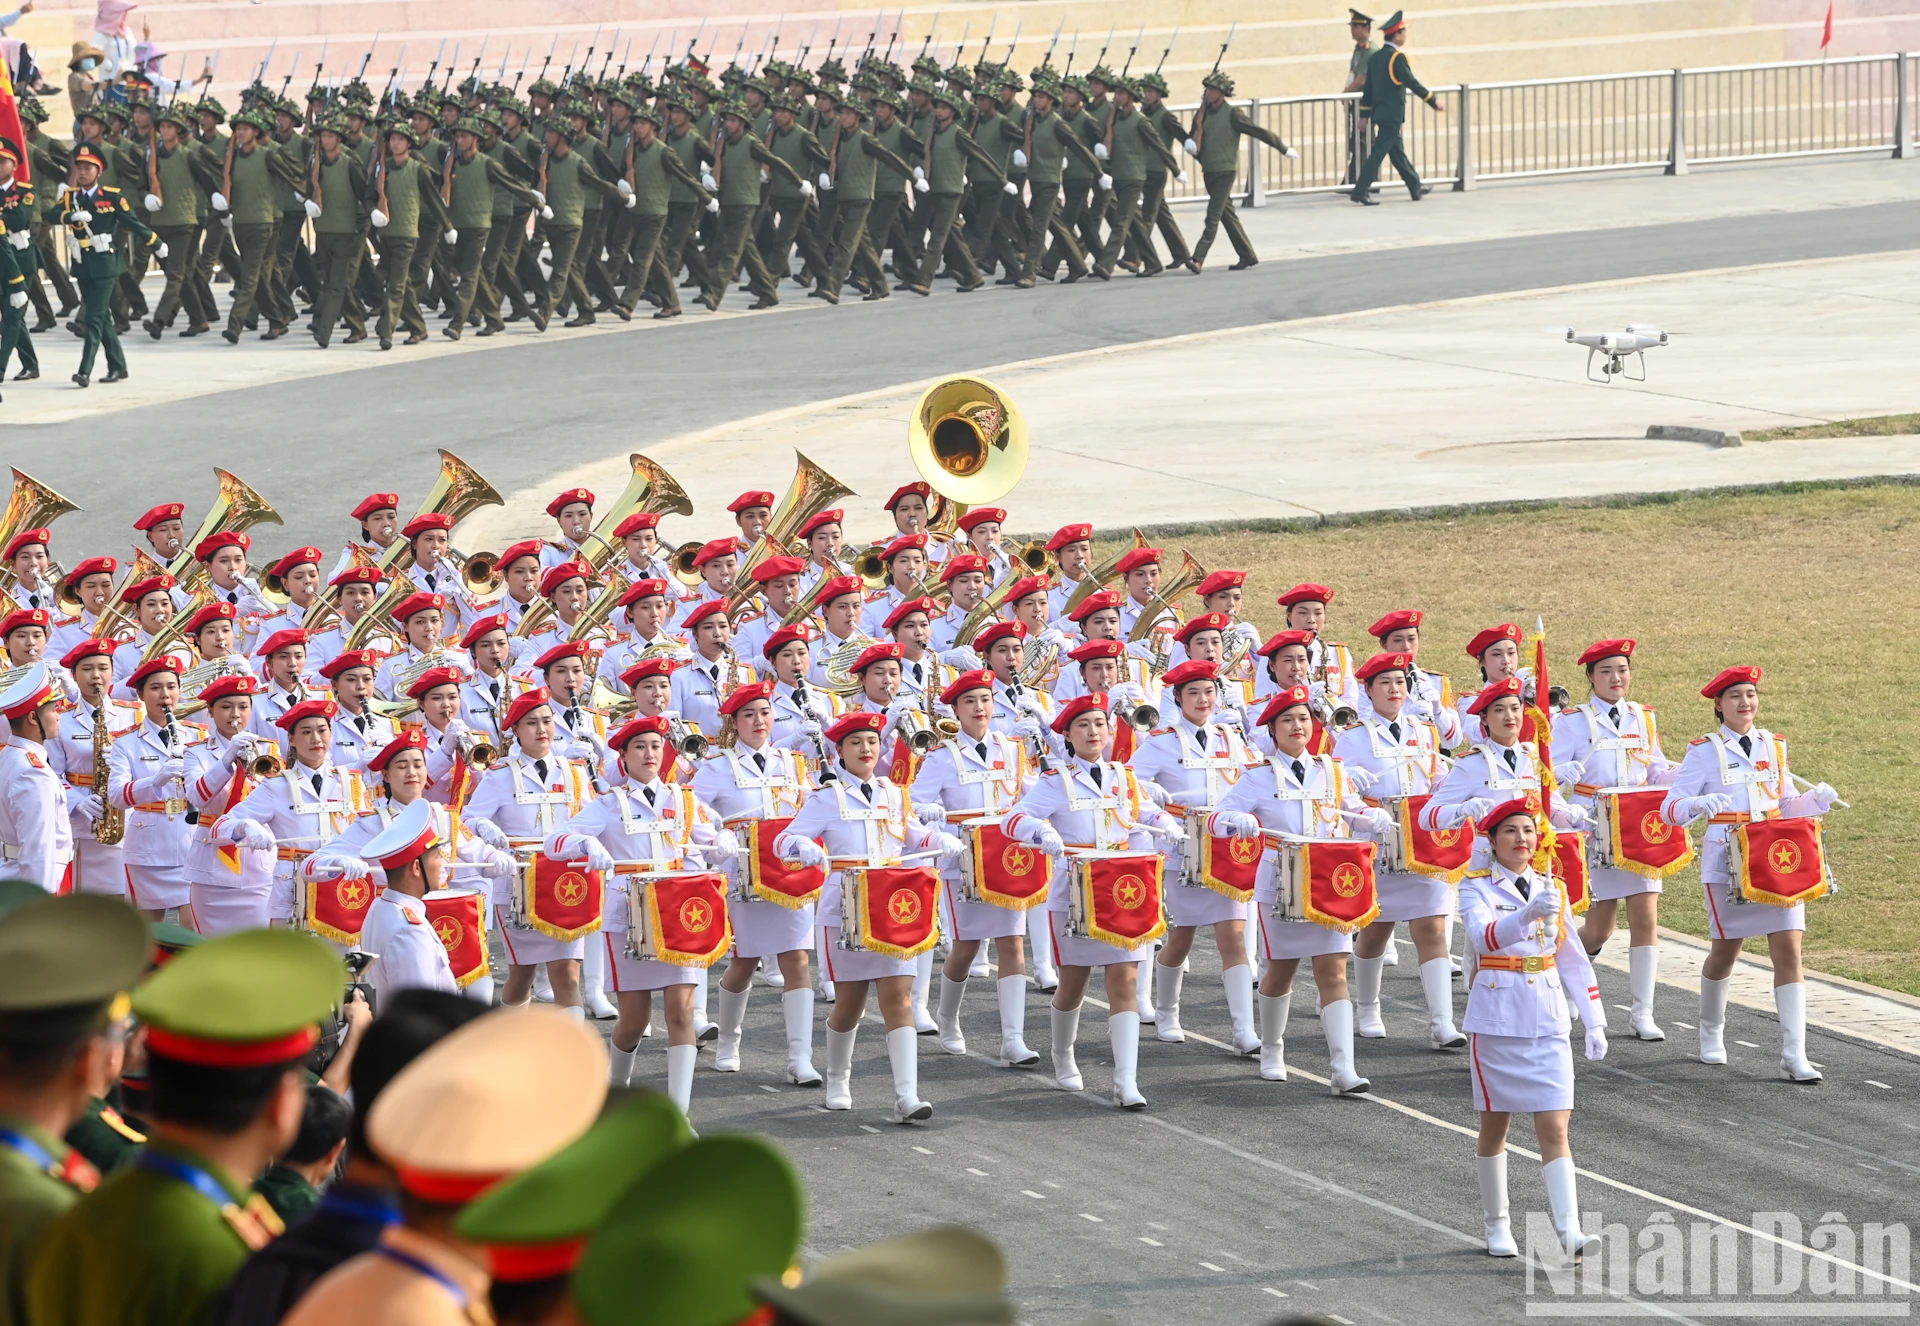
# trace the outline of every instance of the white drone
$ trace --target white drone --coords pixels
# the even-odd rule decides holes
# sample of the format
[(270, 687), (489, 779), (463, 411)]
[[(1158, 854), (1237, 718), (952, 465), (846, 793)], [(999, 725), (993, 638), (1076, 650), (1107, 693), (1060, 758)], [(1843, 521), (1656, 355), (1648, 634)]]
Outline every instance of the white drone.
[[(1624, 332), (1577, 333), (1573, 327), (1557, 327), (1549, 330), (1564, 335), (1566, 342), (1587, 347), (1589, 351), (1586, 372), (1588, 380), (1608, 385), (1619, 379), (1638, 382), (1647, 381), (1644, 351), (1669, 344), (1669, 332), (1655, 326), (1629, 323)], [(1630, 356), (1638, 360), (1638, 375), (1627, 372), (1625, 360)], [(1595, 356), (1603, 356), (1599, 374), (1594, 371)]]

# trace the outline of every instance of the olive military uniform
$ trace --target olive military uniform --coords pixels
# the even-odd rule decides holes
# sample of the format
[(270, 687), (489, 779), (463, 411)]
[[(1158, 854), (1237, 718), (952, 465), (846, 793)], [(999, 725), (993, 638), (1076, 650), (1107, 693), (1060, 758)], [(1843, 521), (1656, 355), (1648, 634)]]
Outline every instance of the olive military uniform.
[(74, 249), (74, 265), (82, 296), (85, 331), (81, 361), (75, 380), (84, 386), (93, 371), (96, 357), (104, 346), (111, 382), (127, 376), (127, 365), (111, 315), (111, 300), (118, 279), (126, 270), (126, 264), (115, 247), (115, 234), (125, 229), (149, 250), (160, 243), (156, 234), (140, 219), (119, 190), (110, 185), (96, 183), (92, 189), (70, 191), (62, 205), (60, 221), (67, 226)]
[(1398, 13), (1387, 24), (1384, 31), (1388, 43), (1370, 56), (1358, 113), (1372, 123), (1373, 143), (1350, 197), (1357, 202), (1366, 202), (1383, 160), (1389, 158), (1416, 201), (1430, 190), (1423, 184), (1404, 147), (1405, 98), (1408, 91), (1431, 106), (1437, 103), (1433, 93), (1420, 83), (1401, 49), (1393, 41), (1400, 27)]

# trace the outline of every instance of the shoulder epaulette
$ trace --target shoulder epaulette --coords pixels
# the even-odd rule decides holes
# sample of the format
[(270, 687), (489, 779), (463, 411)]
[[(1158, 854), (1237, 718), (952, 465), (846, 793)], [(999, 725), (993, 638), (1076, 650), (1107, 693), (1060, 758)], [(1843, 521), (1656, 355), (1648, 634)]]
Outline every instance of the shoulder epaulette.
[(1644, 713), (1645, 712), (1651, 713), (1656, 711), (1656, 707), (1649, 704), (1644, 704), (1640, 706)]
[(1149, 735), (1156, 736), (1165, 735), (1173, 731), (1171, 725), (1159, 728), (1150, 730)]
[(1464, 877), (1469, 878), (1489, 878), (1491, 874), (1491, 869), (1480, 869), (1478, 870), (1469, 870)]
[(1579, 711), (1579, 706), (1566, 706), (1557, 711), (1559, 714), (1565, 716), (1573, 715)]
[(120, 189), (116, 186), (105, 184), (99, 186), (101, 191), (106, 193), (115, 194), (120, 193)]
[(1361, 722), (1357, 720), (1352, 723), (1340, 725), (1340, 731), (1358, 730), (1365, 725)]
[(1689, 743), (1690, 747), (1708, 743), (1711, 739), (1711, 736), (1703, 736), (1693, 739)]

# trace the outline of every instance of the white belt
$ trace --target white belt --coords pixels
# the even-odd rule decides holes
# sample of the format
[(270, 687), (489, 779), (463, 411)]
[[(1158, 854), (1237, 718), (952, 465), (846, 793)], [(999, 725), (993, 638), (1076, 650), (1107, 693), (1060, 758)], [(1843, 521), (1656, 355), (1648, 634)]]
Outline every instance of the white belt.
[(87, 246), (100, 253), (111, 252), (113, 245), (113, 236), (109, 234), (96, 234), (89, 237), (85, 242)]
[(8, 235), (8, 240), (12, 247), (18, 250), (25, 250), (30, 246), (31, 240), (30, 234), (25, 232), (16, 232)]
[[(18, 845), (8, 843), (0, 845), (0, 859), (15, 861), (22, 859), (22, 848)], [(51, 855), (51, 860), (54, 865), (63, 866), (72, 859), (73, 854), (70, 849), (62, 852), (56, 852)]]

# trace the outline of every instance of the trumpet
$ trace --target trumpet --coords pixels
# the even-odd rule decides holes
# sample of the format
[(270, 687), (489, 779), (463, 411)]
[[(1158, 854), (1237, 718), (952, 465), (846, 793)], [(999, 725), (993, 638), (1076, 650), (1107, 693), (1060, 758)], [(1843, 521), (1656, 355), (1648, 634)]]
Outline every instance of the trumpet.
[(915, 757), (923, 757), (946, 740), (950, 739), (960, 731), (957, 721), (948, 718), (930, 717), (925, 711), (916, 709), (903, 713), (895, 725)]
[(703, 759), (709, 745), (707, 738), (683, 719), (676, 718), (669, 721), (669, 739), (675, 750), (689, 760)]
[(490, 767), (498, 757), (498, 751), (494, 744), (482, 735), (469, 731), (459, 734), (456, 743), (463, 758), (473, 769), (480, 770)]
[(1352, 705), (1334, 705), (1323, 693), (1309, 700), (1309, 712), (1327, 729), (1344, 728), (1358, 721), (1357, 711)]
[(262, 751), (250, 758), (248, 767), (251, 774), (258, 779), (270, 779), (282, 775), (287, 767), (277, 748)]
[(1143, 702), (1130, 708), (1115, 708), (1115, 714), (1120, 720), (1141, 731), (1150, 731), (1160, 726), (1160, 713), (1157, 707), (1149, 703)]

